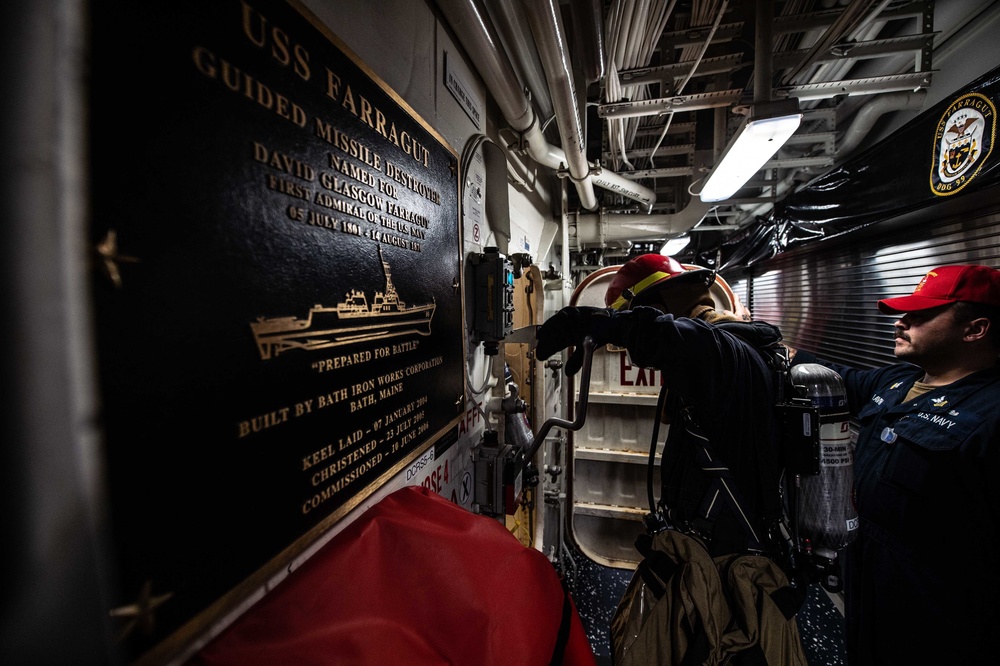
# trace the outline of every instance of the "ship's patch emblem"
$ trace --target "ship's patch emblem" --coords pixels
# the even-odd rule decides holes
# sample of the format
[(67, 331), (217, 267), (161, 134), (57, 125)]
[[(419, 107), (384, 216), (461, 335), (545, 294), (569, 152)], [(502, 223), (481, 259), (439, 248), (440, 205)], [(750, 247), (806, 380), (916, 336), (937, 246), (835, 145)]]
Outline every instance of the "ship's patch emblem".
[(996, 131), (996, 110), (992, 100), (979, 93), (969, 93), (959, 97), (950, 104), (940, 119), (935, 132), (932, 166), (930, 176), (930, 188), (936, 196), (947, 196), (957, 193), (970, 183), (980, 172), (992, 149)]

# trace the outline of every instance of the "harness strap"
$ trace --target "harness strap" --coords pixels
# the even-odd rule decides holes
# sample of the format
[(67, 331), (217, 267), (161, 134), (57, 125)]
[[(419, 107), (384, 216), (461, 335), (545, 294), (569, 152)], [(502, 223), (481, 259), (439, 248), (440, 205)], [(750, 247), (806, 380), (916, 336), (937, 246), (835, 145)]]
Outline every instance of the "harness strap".
[(685, 419), (687, 432), (698, 442), (695, 450), (697, 462), (702, 470), (711, 478), (712, 482), (702, 501), (698, 511), (698, 523), (704, 526), (713, 525), (723, 505), (729, 505), (743, 525), (752, 549), (763, 550), (763, 544), (743, 506), (744, 502), (732, 472), (724, 462), (715, 455), (709, 441), (691, 415), (686, 407), (681, 411)]
[[(684, 517), (689, 528), (705, 538), (710, 538), (715, 521), (723, 504), (730, 506), (744, 527), (750, 549), (765, 550), (762, 539), (771, 536), (766, 534), (760, 536), (743, 508), (745, 504), (731, 470), (714, 452), (711, 444), (694, 418), (689, 407), (681, 402), (681, 413), (685, 421), (687, 433), (696, 441), (695, 454), (697, 464), (712, 480), (694, 518)], [(781, 479), (778, 451), (763, 445), (756, 453), (757, 472), (763, 488), (767, 489), (760, 510), (761, 525), (780, 520), (782, 513), (781, 499), (777, 490)], [(755, 345), (747, 339), (748, 329), (752, 329), (752, 324), (724, 321), (714, 325), (750, 343), (762, 356), (773, 372), (777, 397), (780, 404), (786, 389), (788, 363), (784, 348), (777, 344)], [(666, 526), (654, 519), (664, 515), (671, 520), (677, 519), (669, 507), (664, 506), (664, 496), (660, 497), (659, 505), (663, 512), (657, 512), (653, 505), (652, 482), (659, 421), (666, 395), (665, 385), (659, 395), (654, 433), (651, 439), (647, 475), (647, 483), (651, 512), (648, 516), (647, 530), (653, 532)]]
[[(716, 323), (716, 327), (726, 331), (750, 344), (762, 357), (771, 371), (774, 384), (776, 404), (781, 404), (794, 394), (789, 371), (790, 363), (787, 356), (787, 349), (780, 344), (780, 339), (765, 345), (754, 344), (749, 332), (755, 326), (749, 323), (724, 321)], [(756, 449), (757, 473), (762, 488), (774, 490), (779, 487), (781, 479), (781, 461), (778, 447), (763, 446)], [(759, 512), (761, 520), (779, 520), (783, 512), (782, 502), (778, 493), (767, 491), (762, 497), (762, 503)]]

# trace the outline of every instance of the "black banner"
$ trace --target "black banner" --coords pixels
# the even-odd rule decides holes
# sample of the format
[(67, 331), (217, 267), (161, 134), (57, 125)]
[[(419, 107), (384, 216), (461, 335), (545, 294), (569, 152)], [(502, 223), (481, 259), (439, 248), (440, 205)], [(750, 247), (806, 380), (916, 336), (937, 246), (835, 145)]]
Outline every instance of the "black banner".
[(812, 181), (799, 191), (776, 203), (773, 214), (722, 248), (725, 266), (747, 265), (808, 241), (831, 238), (899, 215), (994, 186), (1000, 181), (1000, 161), (994, 149), (997, 127), (997, 107), (1000, 102), (1000, 68), (996, 68), (922, 113), (915, 119), (879, 143)]
[(456, 152), (338, 41), (296, 5), (276, 0), (162, 3), (93, 2), (92, 109), (94, 292), (110, 525), (120, 591), (109, 612), (121, 620), (122, 643), (130, 656), (144, 655), (170, 637), (173, 644), (235, 605), (238, 584), (250, 590), (285, 565), (315, 537), (451, 429), (464, 411), (464, 330)]

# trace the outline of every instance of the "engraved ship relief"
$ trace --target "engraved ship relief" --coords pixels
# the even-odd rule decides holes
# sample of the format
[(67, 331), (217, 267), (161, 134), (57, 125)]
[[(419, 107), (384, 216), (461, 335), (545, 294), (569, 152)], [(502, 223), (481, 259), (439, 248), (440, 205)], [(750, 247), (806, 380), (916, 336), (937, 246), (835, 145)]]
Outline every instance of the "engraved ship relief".
[(430, 336), (432, 319), (436, 308), (436, 302), (420, 305), (408, 305), (400, 299), (392, 280), (390, 266), (378, 248), (385, 279), (384, 292), (376, 291), (370, 306), (363, 291), (351, 288), (343, 301), (332, 307), (315, 304), (304, 319), (292, 316), (266, 318), (262, 316), (250, 325), (262, 359), (266, 360), (290, 349), (314, 350), (377, 339), (413, 334), (423, 336)]

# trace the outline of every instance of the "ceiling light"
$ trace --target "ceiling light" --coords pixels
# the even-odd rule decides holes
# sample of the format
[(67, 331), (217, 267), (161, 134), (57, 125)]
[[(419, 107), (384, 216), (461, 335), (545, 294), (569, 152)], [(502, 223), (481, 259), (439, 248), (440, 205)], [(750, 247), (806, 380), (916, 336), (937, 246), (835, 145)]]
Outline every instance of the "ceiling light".
[(664, 244), (660, 250), (660, 254), (666, 256), (672, 256), (685, 248), (690, 243), (690, 237), (686, 235), (670, 239)]
[(798, 109), (798, 100), (792, 99), (776, 103), (763, 103), (754, 108), (745, 120), (711, 172), (699, 196), (702, 202), (716, 202), (730, 198), (771, 158), (797, 129), (803, 115)]

